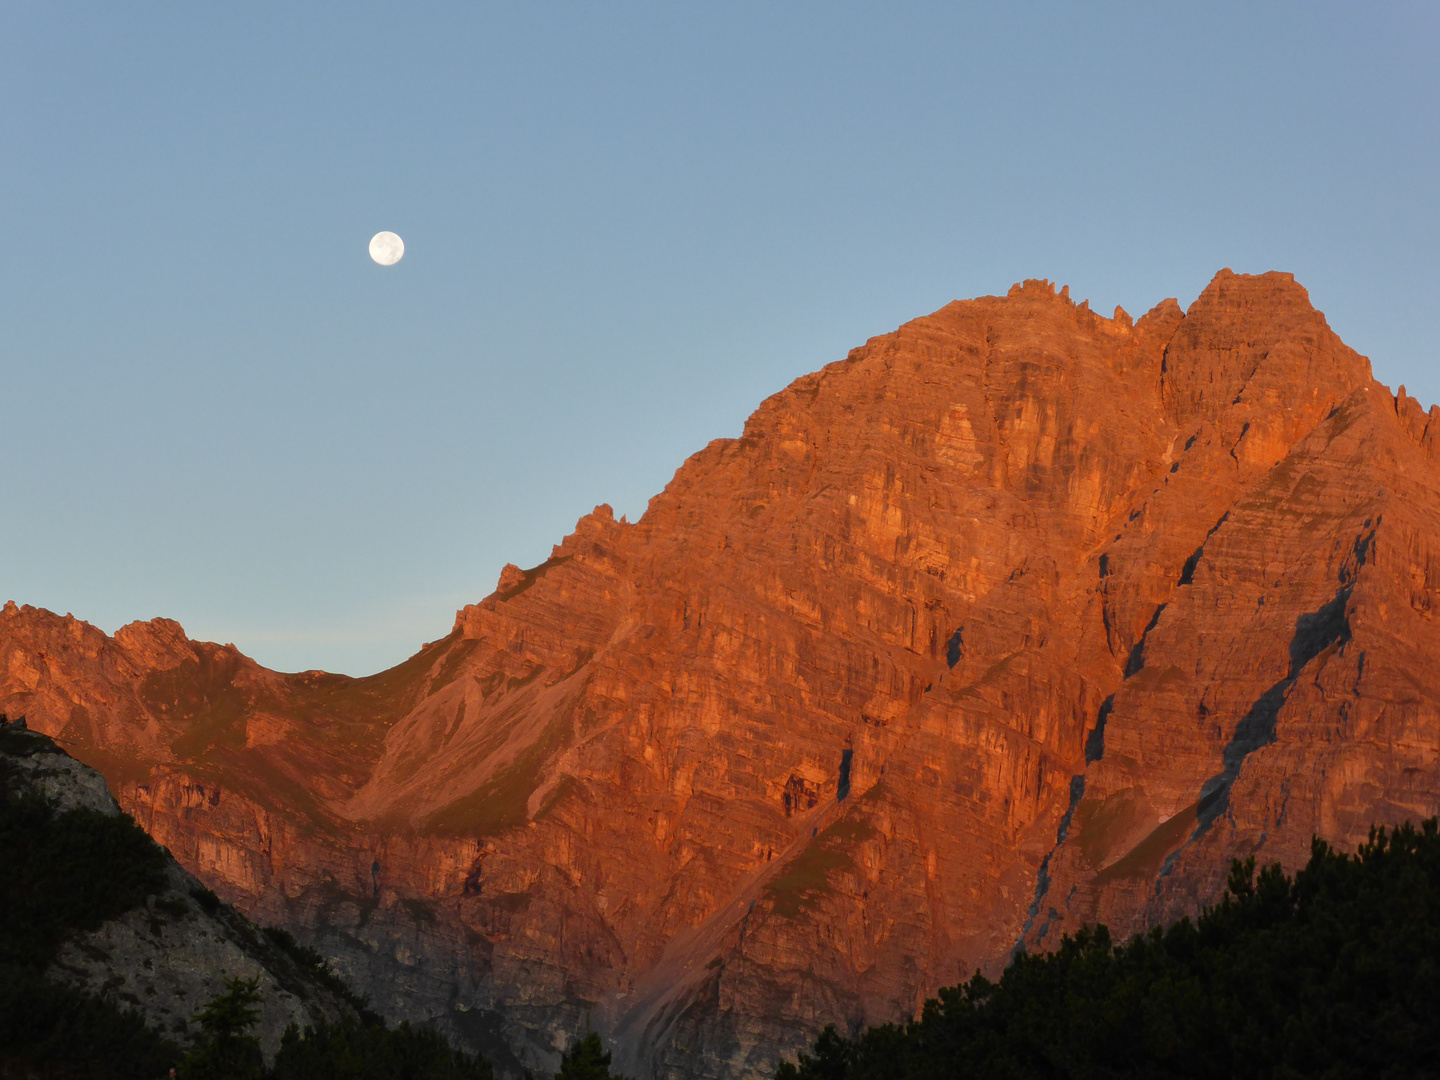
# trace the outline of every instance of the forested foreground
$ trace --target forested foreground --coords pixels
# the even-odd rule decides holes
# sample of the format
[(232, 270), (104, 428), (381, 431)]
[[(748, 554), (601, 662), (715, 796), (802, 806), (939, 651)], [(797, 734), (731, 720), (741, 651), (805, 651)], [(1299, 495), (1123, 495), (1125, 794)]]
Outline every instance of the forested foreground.
[(1315, 840), (1309, 864), (1290, 879), (1274, 864), (1255, 876), (1255, 859), (1233, 864), (1223, 900), (1199, 916), (1117, 945), (1103, 926), (1068, 937), (1054, 954), (1018, 957), (996, 983), (977, 975), (966, 984), (942, 990), (913, 1023), (872, 1027), (850, 1040), (827, 1028), (810, 1053), (779, 1067), (776, 1080), (906, 1080), (910, 1078), (1329, 1077), (1415, 1077), (1440, 1075), (1440, 836), (1435, 818), (1417, 830), (1407, 824), (1390, 833), (1378, 828), (1353, 857)]

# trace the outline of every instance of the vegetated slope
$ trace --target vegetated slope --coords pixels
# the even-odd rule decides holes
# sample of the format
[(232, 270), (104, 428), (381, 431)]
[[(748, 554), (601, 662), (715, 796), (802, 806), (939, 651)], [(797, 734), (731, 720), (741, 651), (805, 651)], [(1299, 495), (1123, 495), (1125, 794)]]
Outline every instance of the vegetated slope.
[(1067, 935), (1054, 953), (1019, 957), (996, 983), (981, 976), (939, 993), (910, 1024), (880, 1026), (848, 1040), (828, 1028), (810, 1053), (776, 1071), (780, 1080), (887, 1080), (940, 1077), (1173, 1077), (1216, 1078), (1432, 1076), (1440, 1059), (1440, 1027), (1434, 1023), (1434, 1003), (1440, 988), (1440, 834), (1432, 817), (1418, 830), (1407, 824), (1390, 833), (1381, 828), (1351, 857), (1316, 839), (1308, 864), (1291, 879), (1274, 863), (1255, 878), (1255, 858), (1233, 863), (1222, 901), (1193, 922), (1188, 918), (1117, 945), (1103, 926)]
[(274, 1054), (287, 1024), (314, 1025), (353, 1019), (356, 1012), (341, 995), (193, 878), (120, 811), (100, 775), (64, 754), (48, 737), (0, 719), (0, 1065), (7, 1073), (152, 1079), (174, 1064), (196, 1033), (189, 1019), (232, 978), (254, 978), (265, 1000), (256, 1017), (262, 1050)]
[(1102, 920), (1123, 936), (1218, 898), (1233, 855), (1302, 865), (1313, 833), (1348, 847), (1378, 823), (1430, 817), (1440, 805), (1440, 637), (1440, 414), (1377, 384), (1289, 276), (1221, 273), (1186, 313), (1168, 300), (1140, 319), (1099, 317), (1043, 281), (947, 307), (879, 338), (765, 401), (736, 440), (718, 440), (688, 460), (636, 524), (598, 508), (537, 568), (507, 567), (494, 594), (458, 613), (452, 632), (392, 671), (364, 680), (267, 672), (227, 647), (190, 642), (173, 622), (135, 623), (110, 638), (82, 622), (12, 605), (0, 614), (0, 700), (108, 771), (127, 809), (222, 895), (316, 946), (388, 1016), (429, 1019), (500, 1061), (553, 1069), (559, 1047), (590, 1023), (618, 1039), (620, 1068), (646, 1076), (763, 1076), (830, 1022), (857, 1026), (909, 1017), (929, 995), (978, 969), (998, 975), (1017, 943), (1041, 950), (1083, 923)]
[(491, 1080), (489, 1063), (458, 1052), (430, 1029), (387, 1029), (327, 968), (323, 960), (279, 928), (258, 929), (189, 875), (118, 807), (99, 774), (68, 756), (48, 737), (0, 715), (0, 1076), (22, 1080), (153, 1080), (178, 1067), (182, 1080), (269, 1079), (327, 1076), (335, 1080)]

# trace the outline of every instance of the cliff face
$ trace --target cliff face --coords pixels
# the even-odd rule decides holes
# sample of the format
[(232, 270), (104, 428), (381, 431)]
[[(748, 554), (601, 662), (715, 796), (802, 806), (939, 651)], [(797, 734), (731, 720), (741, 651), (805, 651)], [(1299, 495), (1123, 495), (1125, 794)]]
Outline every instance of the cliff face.
[[(139, 904), (89, 928), (70, 929), (44, 971), (45, 980), (79, 988), (139, 1014), (147, 1026), (184, 1047), (201, 1034), (191, 1019), (212, 999), (226, 990), (225, 978), (255, 979), (261, 996), (255, 1033), (267, 1058), (273, 1058), (286, 1027), (336, 1023), (356, 1017), (355, 1008), (230, 906), (223, 904), (171, 858), (161, 858), (158, 890)], [(116, 817), (122, 812), (101, 775), (64, 753), (49, 739), (13, 728), (0, 717), (0, 796), (38, 797), (60, 814), (79, 809)], [(4, 1062), (15, 1075), (67, 1074), (63, 1062), (19, 1062)], [(0, 868), (12, 869), (13, 851), (0, 852)], [(90, 889), (98, 888), (91, 871)]]
[(498, 1060), (542, 1066), (587, 1018), (617, 1040), (624, 1069), (655, 1077), (759, 1075), (829, 1022), (845, 1027), (906, 1017), (932, 992), (1098, 918), (1123, 935), (1216, 898), (1232, 855), (1303, 864), (1312, 834), (1353, 846), (1372, 824), (1434, 815), (1440, 803), (1440, 415), (1378, 385), (1289, 276), (1220, 273), (1187, 313), (1168, 300), (1140, 319), (1099, 317), (1042, 281), (945, 308), (877, 339), (765, 401), (736, 440), (716, 440), (685, 463), (636, 524), (599, 507), (536, 569), (507, 568), (494, 595), (459, 612), (452, 632), (393, 670), (367, 679), (267, 672), (228, 647), (192, 642), (170, 621), (131, 624), (111, 638), (78, 621), (11, 605), (0, 616), (0, 709), (21, 714), (107, 773), (128, 810), (202, 879), (254, 916), (289, 926), (392, 1017), (427, 1018)]

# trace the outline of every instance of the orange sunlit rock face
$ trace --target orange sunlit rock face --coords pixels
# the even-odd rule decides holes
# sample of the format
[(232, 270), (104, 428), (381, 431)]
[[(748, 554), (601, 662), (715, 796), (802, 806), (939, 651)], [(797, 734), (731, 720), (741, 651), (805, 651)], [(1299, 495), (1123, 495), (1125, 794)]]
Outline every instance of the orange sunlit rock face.
[(1340, 342), (1290, 275), (1220, 273), (1187, 313), (1168, 300), (1140, 319), (1100, 317), (1043, 281), (947, 307), (878, 338), (763, 402), (738, 440), (717, 440), (693, 456), (633, 525), (597, 507), (539, 568), (506, 567), (496, 593), (458, 613), (452, 633), (394, 669), (366, 679), (267, 672), (231, 648), (189, 641), (172, 621), (131, 624), (111, 638), (78, 620), (11, 605), (0, 616), (0, 703), (104, 771), (126, 807), (191, 870), (260, 921), (282, 923), (319, 948), (388, 1015), (430, 1019), (506, 1064), (553, 1065), (553, 1050), (588, 1021), (616, 1040), (618, 1066), (648, 1076), (761, 1076), (831, 1021), (842, 1027), (905, 1018), (932, 992), (1098, 919), (1123, 936), (1217, 898), (1233, 855), (1300, 866), (1314, 834), (1349, 847), (1372, 825), (1434, 815), (1440, 801), (1440, 414), (1374, 382), (1367, 361)]

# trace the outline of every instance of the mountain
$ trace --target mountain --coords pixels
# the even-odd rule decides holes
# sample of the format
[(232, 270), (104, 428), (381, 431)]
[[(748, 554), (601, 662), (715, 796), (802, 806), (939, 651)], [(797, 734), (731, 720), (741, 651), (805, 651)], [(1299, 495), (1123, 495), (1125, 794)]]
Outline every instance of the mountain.
[(1255, 860), (1234, 861), (1221, 903), (1120, 944), (1101, 927), (1083, 928), (1049, 953), (1019, 954), (997, 982), (979, 975), (928, 1000), (918, 1020), (875, 1027), (850, 1040), (827, 1027), (812, 1054), (780, 1066), (775, 1080), (931, 1080), (937, 1077), (1078, 1077), (1267, 1080), (1277, 1077), (1431, 1076), (1440, 1053), (1440, 1029), (1434, 1022), (1435, 979), (1440, 967), (1440, 834), (1432, 817), (1417, 828), (1377, 829), (1352, 857), (1315, 840), (1310, 860), (1291, 880), (1273, 863), (1255, 876)]
[(1043, 280), (949, 306), (869, 342), (762, 403), (738, 439), (716, 440), (689, 459), (634, 524), (599, 506), (539, 567), (506, 567), (494, 594), (458, 612), (452, 631), (392, 670), (367, 678), (268, 672), (230, 647), (191, 641), (169, 620), (130, 624), (111, 637), (78, 620), (11, 604), (0, 615), (0, 710), (21, 714), (106, 774), (126, 809), (200, 878), (255, 919), (289, 927), (391, 1018), (427, 1019), (504, 1067), (554, 1067), (559, 1047), (590, 1024), (615, 1042), (617, 1068), (646, 1077), (760, 1077), (833, 1022), (843, 1031), (910, 1015), (927, 996), (1098, 919), (1121, 937), (1217, 899), (1232, 856), (1303, 867), (1313, 833), (1348, 851), (1377, 823), (1423, 819), (1440, 806), (1440, 413), (1379, 385), (1288, 274), (1237, 275), (1223, 270), (1186, 312), (1169, 299), (1138, 320), (1101, 317)]
[(0, 1075), (18, 1077), (142, 1077), (162, 1074), (201, 1034), (192, 1018), (226, 989), (226, 979), (253, 980), (260, 997), (254, 1019), (261, 1054), (273, 1059), (287, 1026), (339, 1024), (358, 1019), (349, 995), (283, 936), (261, 931), (194, 878), (123, 815), (102, 777), (58, 748), (52, 740), (0, 715), (0, 1002)]

